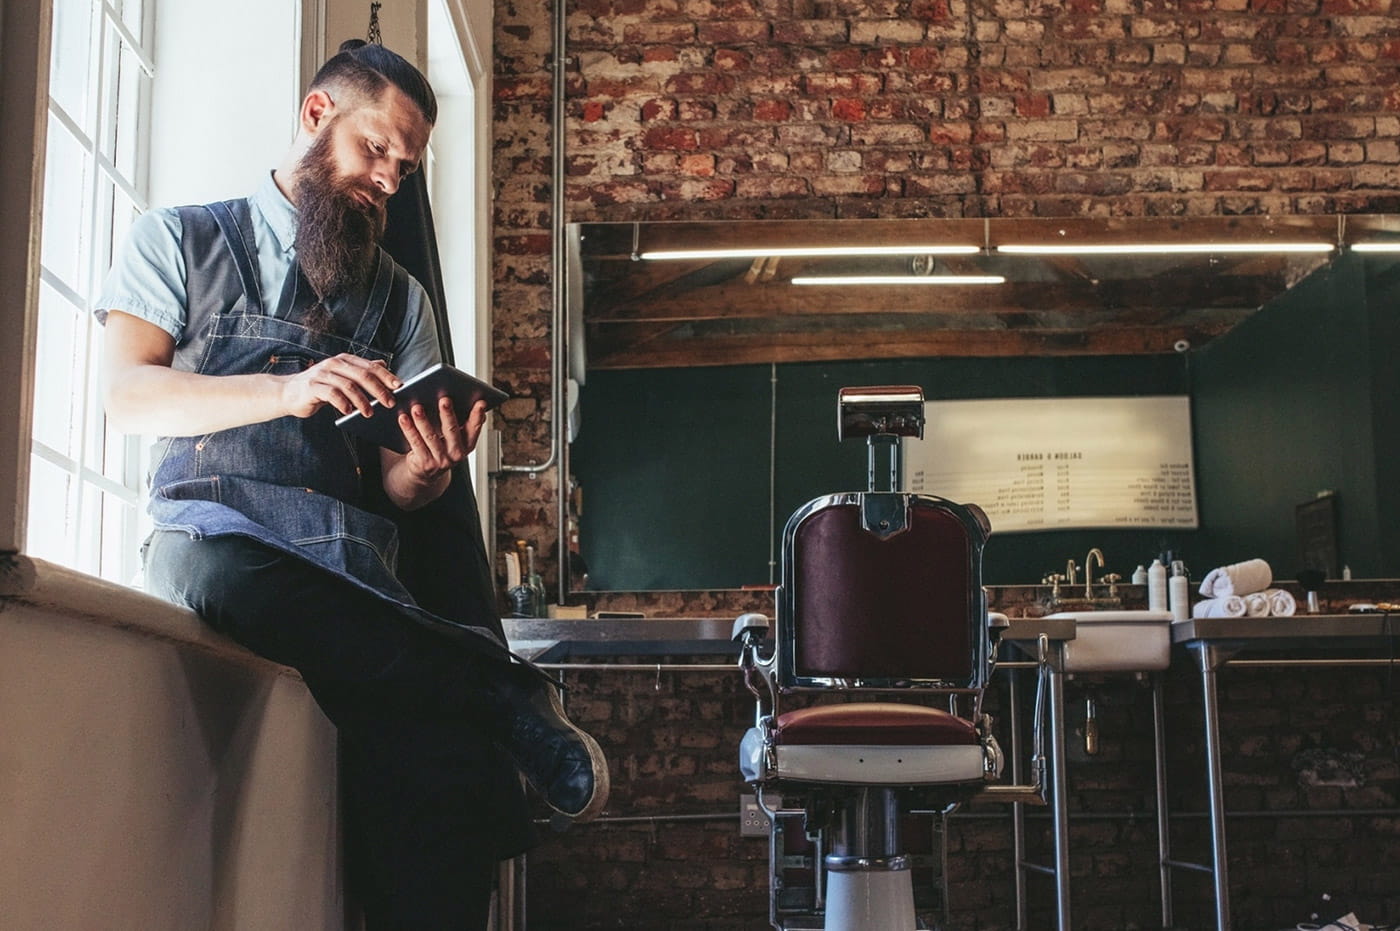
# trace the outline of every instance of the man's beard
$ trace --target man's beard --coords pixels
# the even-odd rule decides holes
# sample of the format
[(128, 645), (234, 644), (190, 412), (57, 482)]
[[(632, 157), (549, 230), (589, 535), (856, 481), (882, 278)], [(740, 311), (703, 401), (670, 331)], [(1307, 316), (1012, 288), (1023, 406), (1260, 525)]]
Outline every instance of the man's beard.
[(298, 211), (295, 245), (299, 264), (319, 299), (317, 304), (323, 304), (367, 281), (376, 255), (376, 247), (384, 232), (386, 220), (386, 209), (376, 201), (367, 205), (353, 195), (357, 190), (376, 198), (378, 192), (337, 174), (332, 154), (332, 136), (335, 128), (332, 123), (318, 136), (303, 156), (295, 189)]

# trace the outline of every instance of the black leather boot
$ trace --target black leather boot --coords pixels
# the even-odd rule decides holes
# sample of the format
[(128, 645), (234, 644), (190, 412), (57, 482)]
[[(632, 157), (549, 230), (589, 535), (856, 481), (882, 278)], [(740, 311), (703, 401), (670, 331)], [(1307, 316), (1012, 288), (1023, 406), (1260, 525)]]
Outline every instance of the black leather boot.
[(499, 719), (496, 723), (497, 740), (524, 776), (554, 810), (578, 822), (588, 821), (598, 816), (609, 798), (610, 781), (607, 763), (597, 742), (567, 718), (560, 697), (559, 686), (527, 666), (512, 666), (489, 687)]

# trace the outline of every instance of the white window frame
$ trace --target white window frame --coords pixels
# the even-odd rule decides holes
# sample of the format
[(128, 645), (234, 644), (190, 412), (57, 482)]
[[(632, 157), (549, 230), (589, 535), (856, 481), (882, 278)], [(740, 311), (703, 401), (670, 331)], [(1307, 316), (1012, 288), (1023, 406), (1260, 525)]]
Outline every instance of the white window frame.
[[(428, 183), (443, 270), (453, 348), (457, 365), (489, 381), (491, 374), (491, 302), (489, 165), (491, 132), (490, 65), (491, 4), (465, 0), (425, 0), (429, 3), (427, 52), (428, 72), (439, 100), (439, 120), (430, 143)], [(471, 460), (484, 540), (493, 541), (495, 504), (490, 472), (496, 463), (499, 443), (494, 430), (484, 431)], [(434, 168), (440, 162), (453, 168), (451, 174)], [(433, 35), (433, 30), (451, 30), (451, 36)]]
[[(154, 0), (137, 0), (135, 17), (108, 1), (55, 0), (72, 4), (76, 22), (86, 16), (88, 48), (82, 71), (84, 89), (78, 101), (58, 99), (44, 88), (49, 120), (58, 135), (46, 134), (46, 148), (61, 140), (83, 159), (82, 186), (52, 190), (47, 207), (65, 196), (79, 229), (76, 243), (58, 242), (55, 230), (48, 233), (51, 255), (45, 255), (42, 225), (39, 275), (41, 300), (35, 320), (40, 334), (34, 352), (35, 375), (47, 364), (58, 381), (34, 386), (34, 425), (46, 427), (33, 434), (28, 493), (31, 516), (23, 549), (32, 555), (113, 581), (128, 582), (138, 574), (138, 542), (143, 533), (141, 442), (109, 429), (102, 411), (98, 384), (101, 350), (101, 328), (92, 316), (92, 302), (113, 253), (134, 217), (147, 208), (145, 189), (150, 121), (150, 87), (154, 69), (150, 48)], [(71, 343), (45, 345), (42, 341), (45, 319), (72, 333)], [(62, 497), (50, 496), (36, 478), (41, 471), (63, 483)], [(47, 429), (62, 413), (69, 413), (65, 431)], [(43, 263), (47, 257), (76, 260), (52, 267)], [(46, 311), (41, 297), (46, 291), (54, 305)], [(77, 112), (67, 107), (80, 101)]]

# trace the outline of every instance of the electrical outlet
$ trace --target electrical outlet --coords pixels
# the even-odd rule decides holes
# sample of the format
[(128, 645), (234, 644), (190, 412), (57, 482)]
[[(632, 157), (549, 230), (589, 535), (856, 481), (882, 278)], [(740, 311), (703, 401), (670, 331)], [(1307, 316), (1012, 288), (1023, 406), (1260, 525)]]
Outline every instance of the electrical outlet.
[(757, 802), (756, 796), (752, 794), (740, 794), (740, 836), (768, 836), (769, 830), (769, 819)]

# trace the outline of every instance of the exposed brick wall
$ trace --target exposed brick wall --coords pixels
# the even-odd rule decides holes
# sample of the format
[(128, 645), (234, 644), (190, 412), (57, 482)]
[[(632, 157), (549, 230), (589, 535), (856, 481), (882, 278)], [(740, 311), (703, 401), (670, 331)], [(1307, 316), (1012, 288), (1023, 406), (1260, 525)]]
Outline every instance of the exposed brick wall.
[[(1358, 212), (1400, 209), (1400, 19), (1389, 0), (988, 0), (578, 0), (568, 8), (567, 191), (568, 221), (688, 218), (1141, 215)], [(550, 6), (501, 1), (495, 10), (494, 362), (497, 379), (523, 399), (501, 415), (507, 463), (543, 462), (548, 457), (550, 266)], [(516, 475), (500, 483), (502, 537), (525, 534), (546, 554), (554, 553), (553, 509), (537, 480)], [(530, 522), (543, 503), (544, 523)]]
[[(576, 0), (568, 6), (567, 220), (747, 218), (1279, 214), (1400, 211), (1400, 12), (1387, 0), (987, 0)], [(498, 0), (495, 11), (493, 352), (496, 378), (520, 398), (500, 413), (506, 463), (544, 462), (550, 452), (550, 5)], [(597, 826), (568, 833), (530, 858), (530, 928), (764, 928), (763, 844), (739, 838), (732, 822)], [(1226, 773), (1231, 807), (1320, 809), (1396, 805), (1395, 759), (1370, 741), (1386, 727), (1394, 740), (1394, 683), (1377, 673), (1296, 676), (1273, 671), (1231, 673), (1225, 685), (1225, 729), (1241, 762)], [(731, 809), (740, 790), (732, 750), (750, 714), (732, 676), (692, 674), (655, 685), (647, 675), (602, 674), (579, 682), (572, 699), (587, 723), (607, 736), (619, 786), (617, 813), (642, 815)], [(1076, 819), (1072, 844), (1076, 927), (1114, 929), (1157, 926), (1155, 847), (1150, 808), (1150, 706), (1135, 685), (1123, 682), (1101, 693), (1102, 726), (1117, 755), (1072, 764), (1075, 811), (1144, 811), (1141, 820)], [(1323, 891), (1368, 921), (1400, 920), (1400, 895), (1374, 867), (1378, 856), (1400, 861), (1397, 819), (1246, 819), (1230, 826), (1235, 904), (1241, 927), (1289, 927), (1318, 908)], [(1009, 839), (1000, 823), (968, 818), (950, 831), (956, 929), (1010, 927)], [(511, 476), (498, 482), (498, 537), (532, 539), (553, 578), (555, 476)], [(1181, 812), (1201, 812), (1198, 690), (1188, 669), (1176, 669), (1170, 682), (1174, 805)], [(1287, 762), (1311, 745), (1355, 749), (1369, 760), (1370, 789), (1302, 788)], [(1208, 882), (1189, 874), (1177, 877), (1179, 926), (1209, 927)], [(1184, 856), (1206, 857), (1205, 822), (1186, 818), (1176, 838)], [(1046, 879), (1032, 876), (1033, 928), (1051, 925)], [(1363, 725), (1338, 693), (1360, 702)]]

